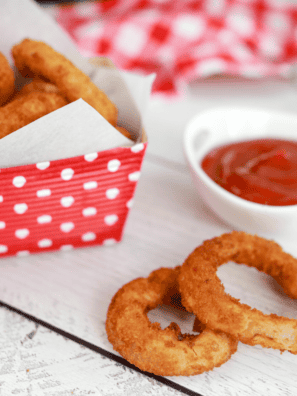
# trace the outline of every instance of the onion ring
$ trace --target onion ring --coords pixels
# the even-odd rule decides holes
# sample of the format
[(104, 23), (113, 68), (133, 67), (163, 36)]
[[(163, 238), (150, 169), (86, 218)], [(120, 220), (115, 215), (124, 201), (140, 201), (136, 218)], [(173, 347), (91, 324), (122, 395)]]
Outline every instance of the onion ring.
[(0, 107), (0, 139), (13, 132), (47, 114), (67, 104), (66, 100), (61, 95), (54, 93), (43, 93), (33, 92), (14, 100), (2, 107)]
[(274, 314), (266, 315), (260, 311), (240, 302), (225, 292), (224, 287), (216, 273), (218, 267), (229, 261), (254, 267), (271, 276), (279, 283), (290, 297), (297, 298), (297, 260), (290, 255), (284, 252), (280, 246), (274, 242), (242, 232), (234, 232), (206, 241), (192, 252), (182, 266), (179, 278), (179, 284), (183, 304), (189, 312), (199, 313), (199, 319), (210, 328), (223, 331), (237, 338), (242, 342), (251, 345), (260, 345), (264, 347), (277, 349), (297, 354), (297, 320), (279, 316)]
[(28, 94), (32, 92), (39, 92), (56, 93), (60, 93), (57, 87), (53, 84), (45, 81), (38, 78), (36, 78), (27, 84), (23, 86), (17, 94), (17, 97), (23, 96)]
[(70, 102), (74, 101), (81, 98), (94, 108), (109, 122), (116, 127), (117, 119), (117, 108), (109, 99), (106, 94), (102, 91), (92, 82), (90, 78), (75, 66), (66, 58), (61, 54), (57, 52), (46, 43), (29, 39), (25, 39), (12, 48), (12, 53), (16, 66), (24, 77), (40, 77), (46, 79), (57, 86), (62, 95)]
[(142, 370), (159, 375), (171, 376), (184, 375), (196, 375), (219, 366), (226, 362), (237, 349), (237, 341), (224, 333), (205, 329), (198, 335), (181, 334), (179, 326), (172, 322), (166, 329), (162, 330), (159, 323), (151, 323), (146, 315), (148, 311), (155, 308), (172, 290), (176, 290), (176, 285), (180, 267), (174, 269), (162, 268), (151, 273), (148, 278), (138, 278), (123, 286), (112, 299), (107, 314), (106, 328), (108, 339), (116, 350), (127, 360)]
[(14, 73), (9, 64), (5, 56), (1, 53), (0, 54), (0, 106), (7, 102), (13, 94), (14, 92), (15, 87), (14, 82)]

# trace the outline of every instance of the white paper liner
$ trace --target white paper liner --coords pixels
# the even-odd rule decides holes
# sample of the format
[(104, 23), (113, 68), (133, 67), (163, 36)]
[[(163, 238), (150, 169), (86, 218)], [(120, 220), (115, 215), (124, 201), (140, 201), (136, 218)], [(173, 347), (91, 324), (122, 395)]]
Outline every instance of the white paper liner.
[[(94, 152), (102, 151), (120, 146), (132, 146), (133, 142), (129, 139), (122, 135), (105, 120), (96, 110), (81, 99), (76, 101), (63, 107), (24, 127), (0, 140), (0, 168), (15, 166), (16, 158), (18, 158), (17, 165), (22, 165), (46, 161), (51, 161), (63, 158), (67, 158)], [(11, 149), (13, 146), (13, 155), (11, 155)]]
[[(26, 37), (45, 42), (67, 57), (84, 72), (105, 92), (118, 108), (118, 125), (126, 128), (135, 140), (135, 142), (125, 138), (107, 122), (96, 111), (92, 111), (84, 101), (80, 100), (56, 111), (24, 127), (0, 140), (0, 167), (15, 166), (49, 160), (60, 159), (123, 146), (130, 146), (140, 141), (142, 136), (142, 123), (153, 83), (154, 75), (143, 77), (130, 73), (121, 73), (116, 68), (98, 67), (91, 65), (89, 61), (81, 56), (68, 34), (61, 28), (51, 16), (46, 13), (32, 0), (0, 0), (0, 50), (12, 62), (10, 54), (11, 48)], [(59, 136), (65, 133), (65, 137)]]

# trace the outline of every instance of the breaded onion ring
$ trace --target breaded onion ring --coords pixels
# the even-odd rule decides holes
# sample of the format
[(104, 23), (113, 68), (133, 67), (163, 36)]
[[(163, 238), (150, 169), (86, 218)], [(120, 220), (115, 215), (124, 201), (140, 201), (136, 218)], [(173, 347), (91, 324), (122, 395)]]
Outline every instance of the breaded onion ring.
[(0, 54), (0, 106), (7, 102), (12, 95), (13, 95), (15, 86), (14, 83), (14, 73), (9, 64), (5, 56), (1, 53)]
[(284, 252), (278, 244), (260, 237), (247, 234), (243, 232), (234, 232), (206, 241), (192, 252), (182, 266), (179, 278), (179, 284), (183, 304), (189, 312), (199, 313), (199, 319), (210, 328), (220, 330), (232, 335), (244, 343), (251, 345), (258, 345), (283, 351), (287, 350), (297, 355), (297, 320), (291, 319), (273, 314), (265, 315), (260, 311), (240, 302), (225, 292), (224, 287), (216, 273), (219, 266), (229, 261), (254, 267), (271, 276), (283, 287), (285, 292), (293, 298), (297, 298), (297, 260), (290, 255)]
[(43, 93), (33, 92), (29, 94), (16, 99), (4, 106), (0, 108), (0, 139), (13, 132), (47, 114), (62, 107), (68, 103), (61, 95), (54, 93)]
[(81, 98), (94, 108), (108, 121), (114, 126), (116, 126), (117, 120), (117, 109), (104, 92), (99, 89), (91, 80), (91, 79), (69, 61), (69, 60), (45, 43), (28, 39), (24, 39), (23, 41), (12, 48), (12, 53), (16, 66), (24, 77), (29, 76), (42, 77), (56, 85), (61, 93), (70, 103)]
[(17, 94), (17, 97), (23, 96), (28, 94), (32, 92), (39, 92), (56, 93), (60, 93), (58, 88), (53, 84), (45, 81), (38, 78), (36, 78), (27, 84), (23, 86)]
[(215, 332), (208, 329), (203, 330), (201, 334), (197, 335), (182, 334), (177, 324), (171, 323), (166, 329), (162, 330), (159, 323), (150, 323), (146, 313), (162, 302), (163, 298), (175, 288), (180, 267), (174, 269), (162, 268), (151, 273), (148, 278), (138, 278), (123, 286), (113, 298), (108, 310), (106, 325), (106, 329), (109, 341), (113, 344), (114, 349), (130, 362), (142, 370), (163, 376), (196, 375), (219, 366), (226, 362), (237, 349), (237, 341), (221, 332)]

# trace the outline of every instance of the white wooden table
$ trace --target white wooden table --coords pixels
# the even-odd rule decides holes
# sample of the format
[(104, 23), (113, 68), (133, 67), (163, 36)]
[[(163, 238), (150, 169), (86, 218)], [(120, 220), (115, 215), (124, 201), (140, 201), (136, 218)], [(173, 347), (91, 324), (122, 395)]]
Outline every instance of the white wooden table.
[[(195, 190), (183, 157), (182, 146), (183, 132), (188, 121), (199, 112), (224, 104), (230, 106), (246, 106), (285, 111), (297, 114), (297, 89), (291, 84), (279, 81), (256, 82), (212, 81), (197, 83), (182, 99), (171, 102), (152, 97), (145, 124), (149, 139), (149, 145), (135, 199), (135, 203), (128, 220), (123, 241), (119, 244), (108, 247), (97, 247), (22, 257), (14, 257), (0, 260), (0, 390), (0, 395), (45, 395), (49, 396), (86, 395), (119, 396), (126, 395), (201, 395), (206, 396), (297, 395), (297, 356), (287, 353), (239, 344), (238, 352), (227, 363), (211, 372), (197, 376), (161, 378), (143, 373), (131, 366), (114, 352), (106, 337), (105, 328), (106, 312), (112, 296), (125, 283), (139, 276), (147, 276), (153, 270), (162, 266), (171, 267), (181, 264), (189, 253), (204, 240), (231, 230), (228, 226), (219, 220), (202, 202)], [(268, 277), (244, 266), (229, 264), (221, 268), (219, 274), (228, 292), (245, 302), (266, 312), (272, 312), (297, 318), (297, 302), (286, 298)], [(297, 256), (296, 235), (277, 237), (285, 250)], [(191, 326), (193, 316), (179, 318), (182, 326)]]

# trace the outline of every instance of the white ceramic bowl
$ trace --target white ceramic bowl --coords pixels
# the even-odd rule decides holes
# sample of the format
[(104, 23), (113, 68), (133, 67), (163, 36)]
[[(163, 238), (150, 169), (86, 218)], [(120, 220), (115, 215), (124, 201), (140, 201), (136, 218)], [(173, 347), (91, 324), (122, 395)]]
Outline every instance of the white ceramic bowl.
[(214, 182), (204, 171), (201, 167), (201, 160), (213, 147), (236, 141), (263, 138), (279, 138), (297, 141), (297, 116), (285, 113), (273, 113), (269, 111), (243, 108), (218, 108), (200, 114), (191, 121), (186, 128), (184, 138), (184, 151), (195, 183), (199, 193), (210, 208), (221, 218), (235, 229), (253, 233), (284, 233), (297, 231), (297, 205), (285, 206), (270, 206), (251, 202), (238, 197), (227, 191)]

